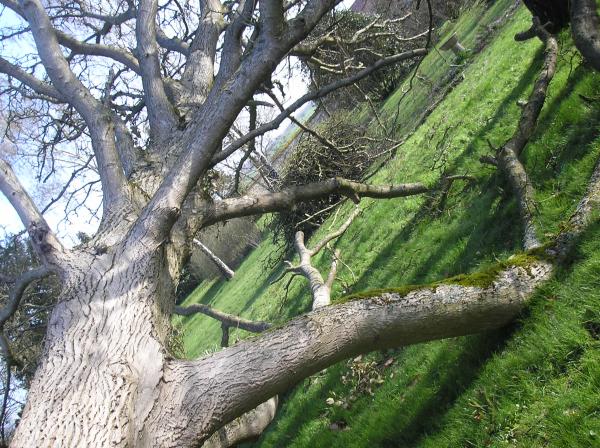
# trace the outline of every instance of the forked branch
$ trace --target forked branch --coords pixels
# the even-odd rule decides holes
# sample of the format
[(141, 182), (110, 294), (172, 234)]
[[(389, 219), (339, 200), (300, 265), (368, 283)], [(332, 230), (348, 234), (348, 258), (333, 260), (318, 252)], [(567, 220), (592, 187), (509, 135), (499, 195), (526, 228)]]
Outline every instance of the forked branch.
[(319, 270), (312, 265), (312, 257), (316, 255), (330, 242), (344, 234), (353, 221), (361, 212), (360, 207), (356, 207), (346, 221), (335, 231), (329, 234), (317, 243), (313, 249), (306, 248), (304, 237), (304, 232), (298, 231), (295, 236), (295, 247), (300, 259), (299, 265), (295, 266), (289, 261), (285, 262), (288, 266), (279, 278), (271, 283), (274, 283), (282, 279), (286, 274), (291, 273), (303, 276), (308, 280), (312, 298), (312, 309), (315, 310), (331, 303), (331, 290), (337, 271), (337, 265), (340, 255), (340, 250), (334, 250), (329, 273), (325, 281)]
[[(84, 119), (89, 129), (93, 147), (96, 157), (104, 195), (103, 200), (106, 208), (123, 198), (123, 194), (127, 189), (127, 184), (124, 176), (121, 162), (114, 141), (114, 131), (104, 117), (108, 112), (104, 107), (88, 90), (72, 71), (60, 48), (56, 33), (46, 12), (39, 0), (29, 0), (23, 3), (23, 7), (11, 0), (0, 0), (5, 5), (24, 17), (30, 25), (30, 29), (35, 41), (38, 54), (53, 85), (60, 94), (60, 98), (64, 100), (74, 107)], [(33, 86), (42, 87), (30, 78), (28, 80)], [(21, 79), (26, 82), (25, 77)]]
[(169, 133), (174, 127), (176, 122), (174, 110), (167, 96), (161, 73), (156, 35), (156, 19), (158, 4), (158, 0), (140, 0), (136, 24), (136, 35), (139, 57), (139, 61), (147, 108), (150, 127), (155, 138)]

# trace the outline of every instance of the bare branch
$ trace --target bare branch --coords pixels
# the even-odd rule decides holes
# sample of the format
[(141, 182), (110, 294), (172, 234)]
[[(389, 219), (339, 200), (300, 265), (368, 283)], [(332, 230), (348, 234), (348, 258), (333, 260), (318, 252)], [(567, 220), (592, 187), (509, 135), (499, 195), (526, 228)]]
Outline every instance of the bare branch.
[(33, 245), (41, 259), (46, 262), (51, 261), (56, 261), (55, 257), (59, 254), (64, 252), (64, 248), (58, 239), (52, 231), (29, 195), (23, 187), (14, 173), (10, 165), (5, 161), (0, 158), (0, 189), (15, 209), (29, 234)]
[(324, 280), (320, 272), (312, 265), (311, 258), (330, 242), (339, 237), (346, 231), (356, 217), (360, 214), (361, 210), (358, 206), (355, 208), (346, 221), (338, 230), (326, 236), (312, 249), (307, 248), (304, 241), (304, 234), (301, 230), (295, 233), (295, 247), (300, 259), (300, 264), (294, 267), (291, 262), (285, 261), (288, 267), (277, 280), (271, 283), (281, 280), (288, 273), (292, 273), (303, 276), (308, 280), (312, 298), (312, 309), (314, 310), (331, 304), (331, 290), (337, 271), (337, 265), (340, 255), (340, 250), (334, 250), (330, 271), (326, 280)]
[[(232, 77), (222, 89), (218, 83), (211, 89), (211, 93), (194, 118), (196, 124), (187, 128), (180, 145), (185, 149), (180, 154), (149, 203), (145, 207), (129, 234), (129, 243), (133, 246), (142, 239), (149, 245), (157, 245), (163, 242), (179, 216), (186, 198), (195, 186), (200, 177), (218, 157), (214, 156), (227, 132), (240, 112), (260, 86), (271, 74), (273, 65), (264, 63), (265, 60), (280, 61), (294, 45), (308, 34), (324, 14), (336, 4), (336, 0), (311, 0), (297, 17), (290, 22), (287, 30), (281, 41), (275, 44), (254, 47)], [(380, 67), (424, 52), (426, 50), (415, 50), (382, 61), (360, 72), (356, 76), (365, 76)], [(245, 139), (243, 144), (260, 134), (260, 132)], [(338, 87), (334, 84), (329, 88), (333, 90)]]
[(234, 447), (242, 443), (253, 440), (259, 437), (271, 422), (274, 418), (278, 404), (278, 397), (275, 396), (238, 418), (234, 420), (218, 431), (211, 437), (207, 441), (202, 444), (202, 448), (217, 448)]
[(166, 36), (162, 30), (157, 29), (157, 43), (163, 48), (167, 50), (177, 52), (187, 56), (190, 50), (190, 46), (188, 43), (181, 40), (177, 38), (170, 38)]
[(333, 286), (337, 272), (338, 260), (339, 262), (341, 253), (339, 249), (336, 249), (333, 254), (329, 273), (327, 278), (324, 285), (330, 289), (330, 291)]
[(44, 266), (39, 268), (28, 271), (21, 275), (12, 287), (8, 299), (6, 306), (0, 310), (0, 332), (2, 331), (5, 323), (17, 310), (23, 295), (27, 287), (33, 282), (46, 277), (54, 272), (47, 266)]
[(548, 86), (555, 73), (558, 50), (556, 39), (544, 30), (534, 19), (534, 26), (539, 36), (545, 43), (545, 57), (542, 69), (527, 103), (522, 109), (517, 128), (514, 134), (499, 151), (496, 158), (499, 166), (505, 173), (516, 197), (524, 230), (523, 244), (525, 249), (529, 250), (541, 246), (535, 231), (534, 217), (536, 206), (533, 186), (519, 157), (536, 128), (538, 118), (545, 101)]
[(217, 85), (223, 85), (232, 75), (239, 66), (241, 62), (242, 50), (242, 36), (244, 31), (251, 22), (253, 12), (256, 4), (256, 0), (241, 0), (236, 11), (236, 15), (234, 19), (228, 26), (224, 36), (223, 48), (220, 65), (216, 80)]
[(224, 262), (206, 246), (202, 242), (197, 239), (193, 239), (193, 241), (208, 258), (216, 265), (219, 270), (227, 280), (233, 279), (235, 272)]
[(17, 66), (12, 64), (0, 56), (0, 72), (1, 72), (16, 79), (30, 88), (39, 94), (48, 97), (54, 101), (65, 102), (65, 100), (61, 93), (53, 87), (53, 86), (38, 79)]
[(103, 117), (107, 111), (101, 103), (97, 101), (71, 70), (68, 63), (63, 55), (49, 19), (39, 0), (31, 0), (24, 3), (22, 12), (30, 25), (39, 55), (53, 84), (65, 99), (81, 114), (89, 128), (96, 157), (103, 188), (105, 209), (109, 209), (112, 204), (121, 200), (123, 193), (126, 189), (126, 182), (118, 153), (115, 146), (113, 130)]
[(258, 196), (244, 196), (237, 198), (232, 198), (205, 204), (203, 226), (231, 218), (271, 212), (288, 208), (296, 203), (309, 201), (335, 194), (340, 194), (348, 197), (355, 201), (359, 201), (361, 197), (382, 198), (391, 198), (411, 196), (429, 192), (431, 188), (421, 183), (377, 186), (360, 183), (341, 178), (334, 178), (321, 182), (313, 183), (302, 186), (288, 188), (274, 193), (270, 193)]
[(57, 37), (59, 43), (64, 46), (72, 50), (73, 54), (80, 54), (94, 56), (100, 56), (109, 58), (122, 64), (136, 73), (140, 74), (140, 67), (138, 62), (134, 55), (131, 53), (113, 46), (98, 44), (92, 44), (81, 41), (59, 30), (55, 30)]
[(597, 162), (586, 190), (575, 211), (570, 218), (567, 225), (564, 226), (555, 243), (553, 249), (560, 259), (564, 259), (584, 232), (594, 220), (594, 216), (600, 208), (600, 158)]
[(331, 233), (326, 236), (321, 240), (309, 251), (311, 256), (314, 256), (320, 252), (328, 243), (344, 234), (349, 227), (357, 216), (363, 211), (357, 205), (353, 211), (348, 218), (336, 231)]
[(184, 86), (187, 90), (184, 102), (200, 105), (204, 100), (213, 84), (215, 59), (218, 40), (221, 33), (224, 27), (223, 10), (220, 0), (201, 0), (201, 20), (194, 39), (190, 48), (184, 72), (181, 79)]
[[(256, 141), (257, 140), (253, 139), (248, 143), (248, 147), (244, 154), (240, 160), (236, 169), (234, 177), (234, 181), (232, 189), (232, 194), (239, 194), (240, 177), (244, 164), (248, 158), (250, 158), (256, 149)], [(253, 131), (256, 127), (257, 123), (257, 104), (249, 104), (249, 131)]]
[(237, 328), (251, 332), (258, 333), (262, 332), (270, 328), (271, 324), (267, 322), (253, 321), (219, 311), (207, 305), (201, 304), (195, 304), (186, 307), (176, 306), (174, 312), (176, 314), (184, 316), (189, 316), (198, 313), (204, 314), (221, 322), (229, 327)]
[(163, 137), (175, 127), (176, 121), (174, 110), (167, 97), (161, 73), (156, 36), (156, 19), (158, 0), (140, 0), (136, 24), (136, 35), (138, 47), (138, 56), (146, 100), (146, 104), (151, 131), (154, 138)]
[(260, 14), (260, 20), (262, 25), (261, 34), (264, 33), (268, 39), (277, 39), (283, 31), (285, 25), (284, 14), (284, 6), (282, 0), (259, 0)]
[[(374, 350), (408, 345), (431, 340), (470, 334), (502, 327), (519, 313), (537, 286), (547, 280), (553, 272), (553, 265), (544, 261), (533, 261), (527, 266), (511, 266), (508, 260), (508, 266), (496, 275), (494, 281), (484, 287), (454, 285), (450, 283), (417, 289), (406, 294), (398, 292), (373, 292), (372, 296), (346, 301), (342, 304), (321, 308), (291, 321), (284, 326), (249, 341), (244, 341), (210, 356), (196, 361), (175, 361), (166, 372), (161, 397), (189, 404), (185, 422), (169, 428), (168, 436), (190, 443), (208, 437), (224, 422), (230, 421), (276, 394), (284, 392), (303, 378), (343, 359)], [(169, 409), (157, 409), (150, 418), (157, 421), (182, 421), (175, 418), (168, 419)], [(216, 377), (221, 380), (218, 392), (214, 391), (214, 382), (210, 379)], [(217, 393), (219, 406), (210, 406)], [(155, 443), (160, 444), (161, 440), (154, 438)], [(213, 412), (205, 412), (208, 406)]]

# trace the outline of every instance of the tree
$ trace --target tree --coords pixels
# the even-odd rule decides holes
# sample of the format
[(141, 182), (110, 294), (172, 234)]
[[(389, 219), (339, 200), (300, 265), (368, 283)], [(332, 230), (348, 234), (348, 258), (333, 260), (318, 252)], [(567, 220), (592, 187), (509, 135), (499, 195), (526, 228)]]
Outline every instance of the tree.
[[(315, 372), (342, 359), (377, 348), (392, 347), (497, 328), (512, 320), (538, 285), (547, 279), (587, 225), (600, 199), (600, 164), (596, 169), (584, 198), (562, 234), (546, 249), (509, 259), (471, 284), (458, 279), (411, 291), (380, 291), (334, 306), (323, 306), (284, 325), (199, 360), (176, 360), (169, 348), (176, 287), (198, 230), (231, 218), (279, 211), (299, 202), (315, 200), (336, 193), (359, 203), (361, 197), (395, 198), (438, 191), (443, 197), (455, 178), (449, 176), (434, 186), (421, 183), (375, 186), (338, 178), (254, 196), (236, 196), (220, 199), (207, 195), (204, 185), (216, 165), (279, 124), (303, 104), (361, 80), (384, 66), (425, 56), (426, 46), (383, 57), (366, 67), (350, 67), (342, 77), (307, 94), (282, 110), (274, 119), (240, 136), (230, 133), (238, 116), (257, 94), (271, 90), (271, 78), (278, 63), (291, 53), (338, 3), (334, 0), (231, 2), (201, 0), (198, 12), (189, 4), (151, 0), (128, 1), (96, 8), (85, 2), (43, 4), (38, 0), (0, 0), (27, 24), (14, 34), (31, 33), (39, 59), (29, 71), (15, 62), (0, 58), (0, 70), (11, 78), (11, 91), (38, 112), (44, 129), (37, 139), (43, 150), (56, 149), (60, 143), (80, 140), (89, 143), (102, 190), (102, 219), (97, 233), (74, 249), (65, 248), (7, 163), (0, 160), (0, 188), (20, 215), (44, 272), (30, 271), (16, 282), (0, 320), (4, 324), (19, 306), (25, 286), (44, 274), (56, 273), (63, 287), (49, 320), (43, 353), (29, 392), (28, 401), (12, 442), (13, 446), (196, 446), (224, 425)], [(547, 46), (545, 65), (513, 138), (488, 160), (509, 176), (519, 202), (531, 201), (530, 188), (519, 157), (537, 120), (556, 59), (556, 41), (538, 24), (536, 30)], [(111, 67), (102, 74), (94, 58), (111, 61)], [(522, 215), (528, 233), (527, 214)]]

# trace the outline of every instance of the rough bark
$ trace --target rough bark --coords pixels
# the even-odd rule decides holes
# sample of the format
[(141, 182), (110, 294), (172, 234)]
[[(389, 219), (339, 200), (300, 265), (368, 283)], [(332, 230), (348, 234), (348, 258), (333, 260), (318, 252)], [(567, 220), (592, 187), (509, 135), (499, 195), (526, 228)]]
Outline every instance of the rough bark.
[[(249, 142), (276, 126), (304, 103), (362, 79), (381, 67), (427, 54), (422, 48), (383, 58), (345, 78), (307, 94), (283, 110), (274, 120), (219, 149), (239, 113), (270, 78), (276, 66), (339, 1), (335, 0), (309, 0), (298, 4), (299, 13), (285, 23), (280, 1), (243, 1), (225, 30), (219, 70), (213, 82), (209, 66), (215, 44), (217, 17), (205, 14), (207, 35), (196, 35), (191, 47), (164, 36), (156, 27), (157, 0), (140, 0), (138, 6), (128, 3), (127, 10), (115, 17), (88, 17), (113, 25), (135, 18), (135, 56), (101, 46), (102, 30), (96, 34), (98, 47), (59, 33), (40, 0), (0, 0), (27, 21), (49, 84), (1, 59), (0, 71), (10, 74), (37, 93), (56, 102), (65, 102), (82, 117), (92, 145), (103, 192), (104, 214), (101, 230), (87, 243), (68, 251), (59, 242), (6, 163), (0, 162), (0, 187), (18, 211), (43, 261), (58, 272), (65, 285), (50, 318), (42, 358), (29, 392), (28, 401), (13, 440), (14, 447), (85, 446), (197, 446), (225, 424), (253, 409), (258, 408), (224, 429), (227, 443), (233, 443), (233, 427), (238, 438), (261, 429), (272, 416), (273, 397), (308, 375), (346, 357), (376, 349), (483, 331), (505, 325), (520, 311), (537, 285), (546, 280), (554, 270), (552, 262), (533, 258), (505, 264), (486, 285), (441, 284), (408, 292), (375, 293), (365, 298), (331, 306), (314, 305), (314, 311), (273, 330), (197, 361), (174, 360), (167, 349), (175, 288), (192, 239), (198, 228), (233, 217), (274, 211), (332, 193), (344, 194), (357, 201), (360, 197), (391, 198), (430, 192), (434, 188), (420, 183), (380, 188), (339, 179), (254, 197), (246, 197), (210, 202), (199, 199), (198, 185), (210, 168)], [(118, 62), (129, 72), (142, 75), (143, 103), (150, 125), (150, 144), (137, 156), (131, 133), (116, 111), (90, 93), (98, 87), (86, 84), (75, 74), (60, 45)], [(164, 80), (158, 45), (168, 46), (191, 58), (182, 88), (199, 89), (201, 103), (182, 121), (166, 91), (171, 81)], [(600, 176), (596, 172), (587, 197), (574, 216), (572, 230), (556, 250), (559, 255), (581, 234), (598, 202)], [(244, 30), (253, 25), (251, 45), (243, 44)]]
[(572, 32), (575, 44), (579, 50), (586, 59), (596, 70), (600, 71), (600, 18), (597, 12), (597, 4), (595, 0), (571, 0), (571, 20)]
[(254, 196), (244, 196), (205, 204), (202, 214), (204, 220), (203, 225), (209, 225), (216, 222), (237, 217), (261, 214), (286, 209), (296, 203), (303, 202), (325, 197), (332, 194), (341, 194), (349, 197), (355, 201), (359, 201), (361, 197), (380, 198), (395, 198), (416, 195), (431, 191), (432, 187), (419, 183), (378, 186), (356, 182), (341, 178), (333, 178), (322, 182), (318, 182), (296, 187), (292, 187), (273, 193)]
[[(226, 448), (258, 438), (274, 418), (278, 403), (278, 397), (275, 396), (217, 430), (202, 446), (213, 448)], [(175, 306), (175, 314), (187, 316), (197, 313), (202, 313), (221, 322), (222, 334), (221, 347), (229, 347), (229, 329), (233, 327), (256, 333), (263, 332), (272, 326), (266, 322), (256, 322), (218, 311), (207, 305), (201, 304), (196, 304), (186, 307)]]
[(168, 283), (160, 258), (142, 253), (134, 260), (124, 258), (119, 252), (98, 257), (79, 253), (71, 262), (63, 293), (49, 320), (43, 357), (31, 386), (26, 406), (12, 443), (13, 447), (88, 446), (133, 446), (155, 402), (165, 362), (166, 324), (164, 314), (159, 312), (156, 297), (165, 297)]

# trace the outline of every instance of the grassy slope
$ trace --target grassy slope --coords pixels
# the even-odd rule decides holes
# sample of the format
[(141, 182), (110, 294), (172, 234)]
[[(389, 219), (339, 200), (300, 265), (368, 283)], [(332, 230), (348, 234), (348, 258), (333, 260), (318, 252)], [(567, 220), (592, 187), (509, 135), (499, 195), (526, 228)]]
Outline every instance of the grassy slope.
[[(566, 268), (537, 294), (529, 311), (512, 327), (495, 333), (435, 342), (370, 356), (375, 361), (395, 358), (393, 366), (379, 369), (386, 380), (371, 396), (362, 394), (349, 410), (326, 405), (325, 400), (332, 395), (346, 397), (353, 387), (341, 383), (341, 376), (349, 372), (344, 362), (303, 383), (287, 395), (274, 423), (257, 444), (262, 447), (369, 446), (592, 446), (600, 442), (600, 358), (598, 336), (600, 329), (600, 229), (593, 229), (585, 238), (571, 268)], [(359, 291), (370, 288), (427, 282), (463, 272), (474, 271), (519, 249), (519, 226), (515, 206), (501, 178), (476, 160), (489, 151), (487, 139), (498, 146), (511, 135), (518, 117), (517, 99), (527, 97), (541, 63), (541, 45), (536, 41), (515, 45), (511, 36), (528, 25), (527, 12), (520, 10), (488, 48), (475, 58), (464, 74), (464, 81), (454, 89), (401, 149), (397, 157), (371, 179), (373, 183), (435, 180), (441, 172), (474, 174), (479, 180), (470, 188), (455, 187), (443, 214), (435, 216), (426, 197), (362, 203), (368, 209), (336, 244), (350, 268), (340, 271), (348, 290)], [(598, 98), (600, 78), (580, 65), (567, 38), (563, 35), (558, 74), (553, 81), (536, 135), (525, 151), (526, 164), (536, 186), (539, 204), (538, 227), (541, 238), (554, 232), (576, 203), (600, 150), (600, 104), (589, 105), (579, 95)], [(285, 300), (285, 282), (269, 286), (282, 267), (264, 268), (267, 257), (279, 255), (267, 240), (245, 260), (232, 281), (202, 284), (188, 299), (188, 303), (200, 301), (243, 316), (280, 322), (308, 309), (309, 299), (304, 281), (295, 279)], [(215, 349), (221, 336), (218, 324), (199, 315), (184, 322), (185, 344), (190, 357)], [(469, 30), (479, 13), (472, 13), (460, 22), (461, 30)], [(329, 424), (342, 420), (348, 425), (345, 431), (331, 431)], [(439, 70), (433, 53), (422, 68)], [(396, 110), (397, 95), (383, 109), (388, 115)], [(408, 118), (419, 105), (400, 106)], [(338, 281), (333, 297), (345, 294)], [(326, 232), (334, 219), (330, 218), (321, 231)], [(325, 255), (320, 265), (329, 263)]]

